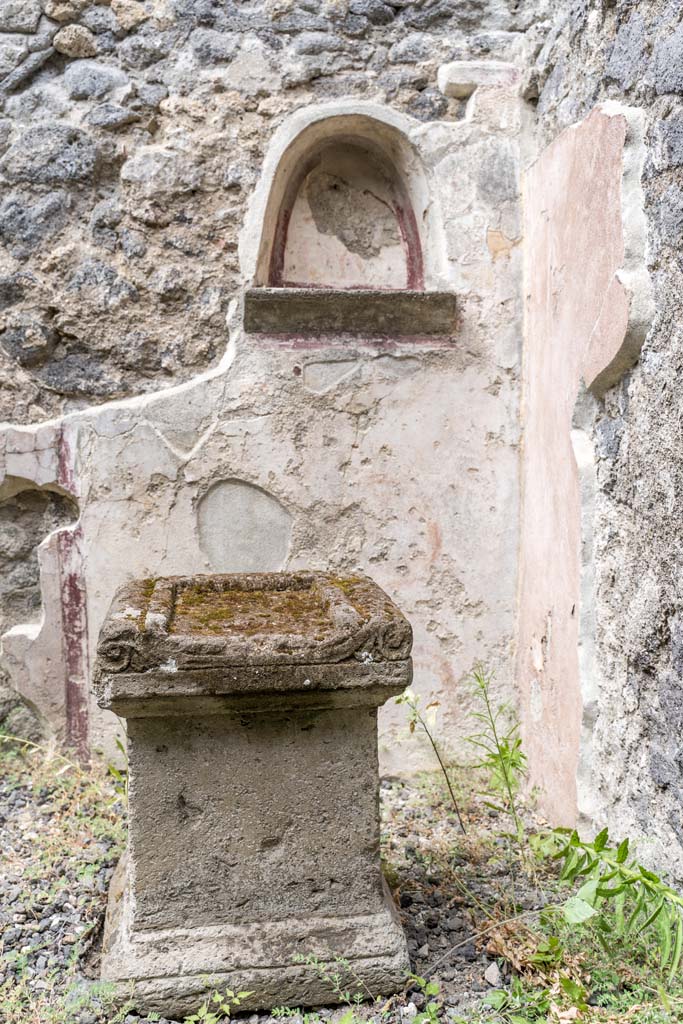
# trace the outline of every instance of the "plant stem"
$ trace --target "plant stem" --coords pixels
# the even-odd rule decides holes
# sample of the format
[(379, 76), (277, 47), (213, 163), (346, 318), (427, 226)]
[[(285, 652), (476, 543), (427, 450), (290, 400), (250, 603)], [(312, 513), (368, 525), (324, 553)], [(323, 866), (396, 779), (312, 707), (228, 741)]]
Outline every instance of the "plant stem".
[[(480, 930), (473, 935), (457, 943), (431, 965), (429, 969), (425, 971), (424, 977), (430, 977), (438, 966), (448, 959), (451, 955), (459, 949), (481, 938), (500, 927), (519, 921), (539, 913), (539, 909), (533, 909), (497, 922)], [(546, 910), (551, 909), (558, 909), (564, 904), (554, 904), (540, 909)]]
[(437, 745), (425, 721), (419, 711), (416, 711), (417, 718), (428, 738), (441, 769), (445, 779), (459, 824), (463, 834), (467, 833), (460, 813), (458, 805), (445, 764), (444, 763)]

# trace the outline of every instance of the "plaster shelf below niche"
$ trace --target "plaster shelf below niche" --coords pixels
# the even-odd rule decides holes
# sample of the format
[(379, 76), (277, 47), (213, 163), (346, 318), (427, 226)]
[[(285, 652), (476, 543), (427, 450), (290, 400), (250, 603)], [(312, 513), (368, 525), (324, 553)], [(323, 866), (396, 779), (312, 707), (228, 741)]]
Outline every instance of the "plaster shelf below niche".
[(386, 291), (358, 289), (346, 290), (310, 288), (256, 287), (245, 291), (244, 324), (246, 333), (275, 335), (292, 334), (341, 334), (390, 337), (452, 337), (456, 328), (456, 296), (451, 292), (406, 290)]

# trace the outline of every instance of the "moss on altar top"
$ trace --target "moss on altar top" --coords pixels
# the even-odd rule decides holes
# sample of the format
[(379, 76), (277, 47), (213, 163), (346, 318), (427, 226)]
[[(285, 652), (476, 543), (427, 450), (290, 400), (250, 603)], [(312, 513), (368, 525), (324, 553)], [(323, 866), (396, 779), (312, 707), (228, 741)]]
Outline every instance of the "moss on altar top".
[(172, 631), (177, 634), (192, 635), (202, 634), (246, 636), (284, 634), (299, 636), (307, 635), (321, 641), (333, 633), (334, 625), (327, 604), (321, 601), (320, 592), (299, 580), (285, 589), (256, 589), (226, 588), (208, 581), (194, 584), (179, 591), (176, 600)]

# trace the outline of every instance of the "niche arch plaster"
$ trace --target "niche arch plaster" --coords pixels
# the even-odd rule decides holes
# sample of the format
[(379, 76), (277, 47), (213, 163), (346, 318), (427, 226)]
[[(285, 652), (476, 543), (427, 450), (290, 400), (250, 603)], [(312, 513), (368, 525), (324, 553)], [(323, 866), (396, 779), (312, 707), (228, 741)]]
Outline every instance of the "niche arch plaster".
[(308, 107), (290, 116), (275, 133), (267, 151), (260, 180), (250, 203), (239, 245), (240, 264), (247, 287), (266, 287), (285, 283), (282, 258), (288, 218), (301, 187), (313, 168), (335, 149), (364, 155), (370, 168), (384, 173), (393, 186), (399, 212), (400, 228), (409, 257), (408, 273), (403, 287), (419, 290), (438, 290), (447, 286), (447, 277), (441, 213), (419, 145), (419, 123), (384, 106), (372, 103), (337, 102)]

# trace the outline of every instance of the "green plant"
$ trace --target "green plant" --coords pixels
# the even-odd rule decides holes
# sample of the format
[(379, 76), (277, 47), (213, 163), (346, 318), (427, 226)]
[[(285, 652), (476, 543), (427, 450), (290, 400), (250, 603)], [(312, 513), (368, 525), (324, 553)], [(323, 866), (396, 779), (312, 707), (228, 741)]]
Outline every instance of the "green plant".
[[(125, 841), (125, 824), (118, 806), (113, 805), (111, 784), (101, 764), (80, 765), (47, 746), (6, 735), (0, 736), (0, 773), (5, 791), (16, 788), (33, 803), (31, 808), (35, 816), (35, 837), (22, 848), (21, 901), (29, 918), (39, 919), (47, 906), (62, 895), (72, 898), (77, 893), (81, 929), (61, 964), (42, 977), (44, 985), (37, 986), (29, 970), (30, 962), (40, 950), (49, 949), (51, 937), (48, 931), (33, 938), (30, 956), (11, 949), (0, 950), (0, 973), (5, 977), (0, 987), (0, 1020), (5, 1024), (62, 1024), (76, 1019), (75, 1005), (109, 1024), (116, 1024), (127, 1015), (119, 1006), (119, 994), (105, 984), (87, 982), (81, 975), (79, 959), (89, 951), (100, 929), (105, 895), (95, 883), (95, 876), (117, 860)], [(10, 819), (4, 826), (8, 850), (12, 849), (15, 827)]]
[[(466, 831), (455, 794), (453, 788), (448, 770), (432, 730), (420, 706), (420, 698), (408, 687), (401, 695), (396, 698), (396, 703), (408, 707), (410, 733), (413, 733), (417, 727), (420, 727), (426, 736), (432, 748), (444, 777), (456, 816), (463, 834)], [(433, 700), (425, 707), (425, 711), (439, 706), (439, 701)]]
[(296, 1008), (285, 1006), (274, 1007), (271, 1011), (271, 1016), (275, 1018), (298, 1018), (302, 1024), (318, 1024), (320, 1017), (317, 1012), (305, 1012), (300, 1008)]
[(425, 1008), (413, 1018), (414, 1024), (436, 1024), (439, 1018), (439, 1014), (443, 1007), (442, 1001), (436, 999), (439, 995), (440, 991), (440, 987), (438, 982), (434, 980), (430, 981), (423, 977), (410, 973), (407, 978), (413, 983), (413, 987), (417, 987), (426, 998)]
[(473, 671), (472, 678), (475, 693), (481, 705), (481, 710), (472, 712), (472, 717), (481, 723), (482, 730), (468, 737), (467, 741), (481, 752), (481, 759), (472, 766), (488, 772), (488, 788), (502, 803), (487, 802), (493, 809), (507, 813), (512, 817), (518, 842), (523, 843), (524, 831), (517, 805), (517, 797), (523, 780), (526, 775), (526, 759), (519, 734), (519, 724), (510, 707), (504, 703), (495, 709), (491, 699), (490, 688), (493, 676), (478, 665)]
[(61, 762), (62, 766), (55, 775), (59, 776), (70, 769), (80, 772), (82, 770), (80, 766), (66, 757), (56, 752), (53, 744), (40, 744), (23, 737), (0, 731), (0, 743), (5, 744), (10, 744), (16, 747), (17, 751), (21, 753), (28, 751), (35, 751), (41, 753), (47, 762), (55, 759)]
[(552, 935), (541, 940), (536, 947), (536, 951), (528, 958), (529, 963), (547, 968), (559, 965), (562, 961), (564, 952), (564, 948), (559, 936)]
[(672, 979), (678, 970), (683, 956), (683, 897), (657, 875), (629, 857), (629, 840), (625, 839), (616, 845), (609, 845), (609, 832), (604, 828), (592, 842), (583, 841), (575, 830), (561, 828), (536, 836), (533, 841), (534, 849), (541, 855), (548, 855), (562, 862), (560, 881), (569, 884), (582, 880), (579, 889), (562, 904), (561, 911), (566, 922), (575, 928), (590, 924), (605, 950), (610, 953), (616, 943), (646, 935), (655, 943), (658, 953), (659, 969)]
[(241, 1004), (253, 992), (247, 991), (235, 992), (227, 988), (223, 993), (214, 991), (207, 1001), (203, 1003), (195, 1014), (185, 1017), (184, 1024), (218, 1024), (229, 1019), (233, 1010), (238, 1008)]
[(567, 997), (572, 1006), (581, 1011), (588, 1010), (588, 1001), (589, 996), (585, 988), (576, 981), (569, 977), (562, 975), (559, 979), (560, 987)]
[(44, 990), (35, 990), (33, 980), (27, 976), (20, 976), (13, 982), (8, 980), (0, 986), (0, 1020), (5, 1024), (63, 1024), (79, 1019), (87, 1014), (91, 1019), (106, 1020), (108, 1024), (121, 1024), (133, 1008), (133, 1003), (127, 1001), (122, 1005), (115, 986), (107, 983), (97, 982), (84, 985), (82, 980), (69, 976), (70, 982), (63, 991), (58, 991), (54, 976), (47, 975)]
[(510, 990), (500, 989), (495, 989), (486, 995), (483, 1000), (484, 1005), (496, 1010), (499, 1015), (499, 1019), (507, 1024), (534, 1024), (538, 1021), (545, 1021), (550, 1010), (551, 1000), (549, 991), (544, 988), (528, 988), (517, 978), (513, 978)]
[[(311, 968), (321, 981), (327, 984), (339, 1002), (347, 1005), (347, 1011), (338, 1019), (337, 1024), (360, 1024), (360, 1019), (357, 1014), (357, 1007), (367, 999), (374, 1000), (374, 996), (360, 976), (356, 973), (348, 960), (339, 956), (334, 956), (330, 963), (323, 961), (313, 954), (294, 954), (294, 962)], [(350, 989), (345, 987), (345, 976), (350, 978), (356, 983), (356, 990), (353, 994)]]

